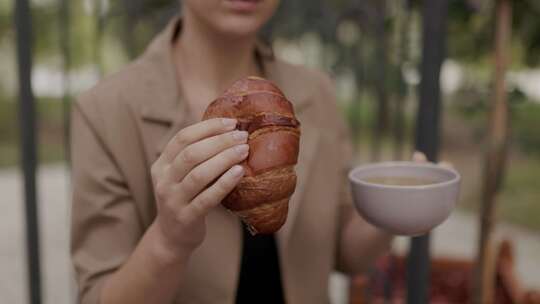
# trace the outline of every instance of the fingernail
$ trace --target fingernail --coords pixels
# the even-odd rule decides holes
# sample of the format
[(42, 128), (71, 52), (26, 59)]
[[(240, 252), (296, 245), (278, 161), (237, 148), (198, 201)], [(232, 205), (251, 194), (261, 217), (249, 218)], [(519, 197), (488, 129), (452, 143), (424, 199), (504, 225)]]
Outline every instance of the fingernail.
[(237, 120), (235, 119), (226, 118), (222, 118), (221, 120), (223, 125), (228, 128), (231, 128), (236, 126), (237, 122)]
[(249, 150), (249, 145), (245, 144), (241, 144), (243, 145), (239, 145), (234, 148), (237, 153), (241, 156), (243, 157), (246, 156)]
[(239, 165), (236, 165), (231, 168), (230, 173), (235, 177), (239, 177), (243, 175), (243, 167)]
[(415, 151), (412, 157), (413, 161), (420, 162), (428, 161), (427, 160), (425, 154), (421, 152), (417, 151)]
[(249, 133), (245, 131), (235, 131), (232, 135), (235, 140), (239, 142), (243, 142), (247, 140)]

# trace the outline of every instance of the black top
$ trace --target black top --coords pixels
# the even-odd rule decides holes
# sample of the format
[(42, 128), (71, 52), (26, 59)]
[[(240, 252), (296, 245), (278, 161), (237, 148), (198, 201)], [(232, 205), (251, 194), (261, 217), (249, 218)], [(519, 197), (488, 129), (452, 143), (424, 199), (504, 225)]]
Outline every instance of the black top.
[(282, 287), (278, 253), (274, 235), (258, 235), (252, 236), (243, 225), (243, 242), (242, 259), (238, 285), (236, 302), (237, 304), (254, 303), (262, 304), (267, 303), (277, 304), (285, 302)]

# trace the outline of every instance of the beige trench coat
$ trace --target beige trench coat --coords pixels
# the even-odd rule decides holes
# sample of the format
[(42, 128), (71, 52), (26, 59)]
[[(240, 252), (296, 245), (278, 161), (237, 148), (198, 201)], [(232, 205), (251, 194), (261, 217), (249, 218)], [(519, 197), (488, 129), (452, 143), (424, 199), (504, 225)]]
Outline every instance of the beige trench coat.
[[(74, 106), (72, 116), (73, 203), (71, 253), (79, 286), (81, 303), (98, 303), (98, 296), (104, 280), (124, 263), (154, 219), (156, 212), (154, 196), (149, 169), (171, 137), (181, 129), (195, 122), (179, 92), (171, 55), (171, 44), (179, 23), (176, 18), (152, 43), (141, 57), (117, 73), (101, 81), (97, 86), (82, 94)], [(350, 202), (341, 198), (350, 196), (344, 193), (346, 163), (349, 158), (349, 147), (345, 125), (337, 108), (331, 80), (322, 73), (276, 60), (268, 50), (258, 48), (266, 77), (275, 82), (292, 102), (301, 125), (300, 155), (297, 167), (298, 184), (290, 203), (288, 219), (277, 235), (278, 248), (285, 296), (288, 303), (328, 303), (328, 282), (331, 271), (339, 268), (339, 247), (341, 228), (353, 211)], [(189, 264), (184, 285), (178, 287), (178, 303), (234, 303), (241, 258), (241, 227), (239, 219), (220, 206), (209, 214), (207, 221), (207, 236), (203, 243), (194, 253)]]

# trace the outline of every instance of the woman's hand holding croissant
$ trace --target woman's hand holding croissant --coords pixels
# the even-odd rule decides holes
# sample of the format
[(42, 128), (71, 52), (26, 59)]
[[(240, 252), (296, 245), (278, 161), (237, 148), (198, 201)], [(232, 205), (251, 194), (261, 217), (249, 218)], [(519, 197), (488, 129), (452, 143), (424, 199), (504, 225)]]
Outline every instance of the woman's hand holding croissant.
[(235, 119), (216, 118), (194, 124), (180, 131), (170, 140), (161, 156), (152, 166), (151, 171), (157, 206), (157, 216), (153, 226), (156, 237), (156, 246), (163, 259), (172, 260), (189, 256), (193, 250), (201, 244), (205, 236), (205, 218), (212, 208), (218, 205), (230, 191), (234, 188), (241, 179), (244, 173), (242, 167), (237, 164), (245, 159), (249, 152), (249, 147), (246, 143), (248, 135), (246, 131), (234, 131), (237, 123)]

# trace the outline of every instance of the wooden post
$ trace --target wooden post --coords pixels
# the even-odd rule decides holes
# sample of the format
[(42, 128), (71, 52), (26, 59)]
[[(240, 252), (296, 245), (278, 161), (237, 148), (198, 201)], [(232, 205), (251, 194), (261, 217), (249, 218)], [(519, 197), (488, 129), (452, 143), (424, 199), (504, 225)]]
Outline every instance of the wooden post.
[(29, 297), (29, 303), (36, 304), (41, 303), (41, 284), (39, 230), (36, 184), (37, 151), (36, 140), (36, 113), (31, 81), (32, 59), (32, 25), (29, 0), (14, 0), (15, 14), (16, 40), (18, 67), (19, 101), (19, 120), (21, 151), (22, 152), (21, 163), (24, 181), (24, 190), (27, 260), (27, 274)]
[(505, 79), (507, 66), (509, 59), (508, 45), (510, 44), (512, 15), (512, 8), (510, 0), (497, 0), (496, 6), (495, 50), (495, 68), (493, 94), (493, 101), (490, 112), (489, 131), (487, 141), (487, 148), (484, 168), (482, 204), (480, 216), (480, 232), (477, 261), (477, 267), (475, 297), (475, 303), (481, 304), (493, 303), (495, 278), (494, 269), (494, 261), (491, 250), (493, 246), (491, 237), (495, 218), (495, 207), (497, 195), (503, 176), (507, 154), (508, 132), (508, 109)]

